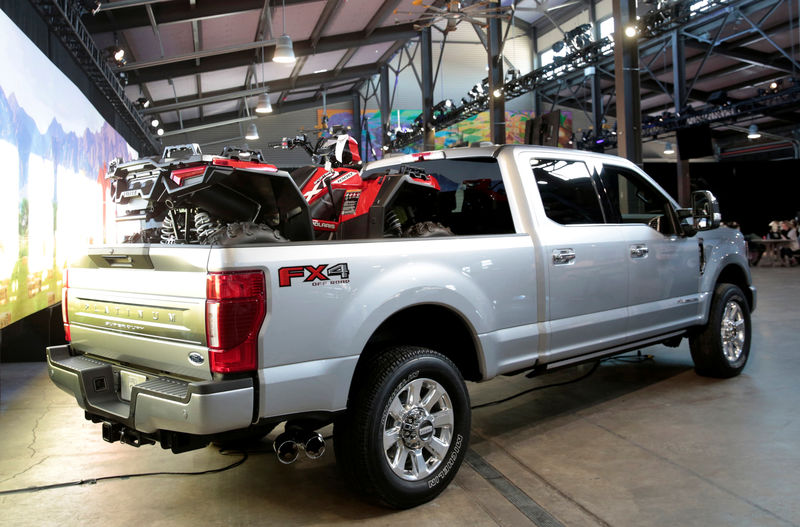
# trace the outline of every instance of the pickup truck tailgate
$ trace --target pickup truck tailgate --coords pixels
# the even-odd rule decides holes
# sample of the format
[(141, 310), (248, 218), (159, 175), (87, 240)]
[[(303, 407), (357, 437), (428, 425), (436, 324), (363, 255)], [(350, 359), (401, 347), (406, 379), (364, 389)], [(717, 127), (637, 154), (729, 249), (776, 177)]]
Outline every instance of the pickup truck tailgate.
[(205, 324), (206, 274), (209, 247), (128, 245), (117, 247), (93, 247), (87, 256), (69, 268), (67, 309), (71, 333), (71, 346), (75, 350), (138, 368), (199, 380), (211, 380)]

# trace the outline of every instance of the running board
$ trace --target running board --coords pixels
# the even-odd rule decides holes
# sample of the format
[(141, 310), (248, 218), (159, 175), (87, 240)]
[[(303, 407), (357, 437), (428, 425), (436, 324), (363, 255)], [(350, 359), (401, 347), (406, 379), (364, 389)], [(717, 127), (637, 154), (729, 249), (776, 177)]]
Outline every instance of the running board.
[(632, 343), (627, 343), (623, 345), (554, 362), (539, 365), (525, 376), (532, 377), (541, 373), (549, 372), (554, 370), (571, 366), (623, 353), (659, 343), (674, 337), (683, 336), (686, 334), (686, 330), (680, 330)]

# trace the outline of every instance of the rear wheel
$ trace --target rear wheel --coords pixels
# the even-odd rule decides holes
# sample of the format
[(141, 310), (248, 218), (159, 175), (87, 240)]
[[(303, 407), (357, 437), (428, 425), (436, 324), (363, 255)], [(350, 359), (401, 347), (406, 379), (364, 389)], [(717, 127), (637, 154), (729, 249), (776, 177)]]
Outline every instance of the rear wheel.
[(444, 490), (455, 475), (466, 453), (470, 427), (469, 397), (463, 380), (456, 366), (441, 354), (424, 348), (404, 346), (393, 348), (373, 359), (354, 381), (355, 388), (351, 396), (346, 414), (336, 422), (334, 430), (334, 445), (338, 464), (345, 477), (357, 490), (391, 507), (410, 508), (431, 500)]
[(700, 331), (690, 337), (690, 348), (696, 371), (700, 375), (719, 378), (728, 378), (738, 375), (745, 366), (749, 356), (751, 331), (749, 304), (740, 288), (732, 284), (720, 284), (716, 288), (712, 302), (707, 325)]

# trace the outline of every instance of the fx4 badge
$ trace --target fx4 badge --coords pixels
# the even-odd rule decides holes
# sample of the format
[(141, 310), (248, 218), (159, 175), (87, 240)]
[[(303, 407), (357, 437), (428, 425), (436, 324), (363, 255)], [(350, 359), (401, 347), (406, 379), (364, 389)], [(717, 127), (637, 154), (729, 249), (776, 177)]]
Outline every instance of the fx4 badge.
[[(328, 284), (342, 284), (349, 283), (349, 271), (347, 263), (339, 263), (332, 265), (328, 264), (316, 265), (307, 265), (283, 267), (279, 269), (279, 283), (280, 287), (288, 287), (293, 285), (291, 280), (303, 278), (302, 283), (309, 282), (316, 286)], [(332, 277), (338, 278), (332, 281)]]

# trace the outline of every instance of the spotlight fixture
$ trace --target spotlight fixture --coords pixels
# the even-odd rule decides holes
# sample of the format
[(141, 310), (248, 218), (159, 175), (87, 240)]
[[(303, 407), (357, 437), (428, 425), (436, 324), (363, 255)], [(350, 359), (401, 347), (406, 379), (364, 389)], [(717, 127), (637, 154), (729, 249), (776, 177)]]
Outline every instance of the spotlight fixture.
[(629, 38), (633, 38), (637, 35), (638, 31), (635, 25), (630, 25), (626, 27), (625, 26), (624, 32), (625, 36)]
[(778, 83), (775, 81), (774, 81), (770, 83), (769, 88), (772, 90), (776, 90), (778, 87)]
[(495, 98), (499, 98), (503, 96), (502, 89), (500, 88), (498, 88), (493, 91), (493, 95)]
[(149, 107), (150, 105), (150, 100), (144, 97), (140, 97), (136, 100), (136, 104), (141, 108), (145, 109)]
[(157, 133), (158, 136), (163, 136), (164, 132), (163, 128), (158, 128), (156, 133)]
[(151, 126), (155, 128), (156, 127), (159, 125), (160, 121), (156, 118), (155, 118), (151, 120)]
[(269, 92), (264, 92), (258, 96), (258, 101), (255, 110), (256, 113), (263, 114), (271, 113), (273, 110), (268, 93)]
[(662, 152), (666, 155), (670, 155), (675, 153), (675, 151), (671, 143), (667, 141), (665, 145), (664, 152)]
[(751, 124), (748, 129), (747, 139), (757, 139), (761, 137), (761, 133), (758, 130), (758, 126), (755, 124)]
[(248, 127), (247, 132), (245, 135), (245, 139), (250, 140), (255, 140), (259, 139), (259, 134), (255, 123), (251, 123)]
[(113, 53), (114, 60), (118, 62), (122, 62), (124, 59), (125, 52), (123, 48), (119, 48)]

